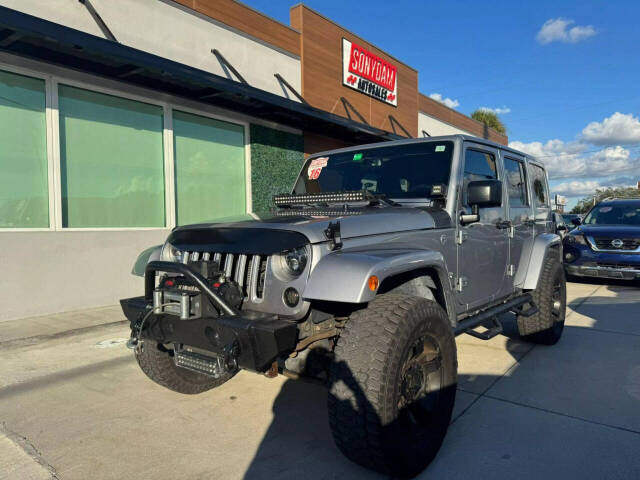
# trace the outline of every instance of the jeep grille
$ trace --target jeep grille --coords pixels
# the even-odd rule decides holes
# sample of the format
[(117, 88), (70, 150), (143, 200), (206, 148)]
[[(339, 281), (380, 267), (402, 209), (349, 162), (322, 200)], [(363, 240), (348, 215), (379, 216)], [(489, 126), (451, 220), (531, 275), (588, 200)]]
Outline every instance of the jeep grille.
[(238, 283), (243, 292), (245, 297), (250, 301), (262, 299), (264, 295), (266, 264), (267, 266), (268, 256), (210, 252), (193, 252), (183, 252), (182, 263), (189, 264), (200, 260), (207, 261), (214, 261), (218, 263), (220, 270), (224, 272), (226, 277), (233, 280)]

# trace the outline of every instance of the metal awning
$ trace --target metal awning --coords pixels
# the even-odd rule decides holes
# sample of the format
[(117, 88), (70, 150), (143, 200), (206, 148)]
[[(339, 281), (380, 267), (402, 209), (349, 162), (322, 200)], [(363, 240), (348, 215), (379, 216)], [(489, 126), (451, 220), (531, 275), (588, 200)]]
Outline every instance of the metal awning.
[(109, 40), (102, 38), (4, 7), (0, 7), (0, 50), (5, 52), (96, 75), (231, 110), (296, 128), (356, 143), (366, 143), (404, 138), (398, 135), (327, 112), (244, 84)]

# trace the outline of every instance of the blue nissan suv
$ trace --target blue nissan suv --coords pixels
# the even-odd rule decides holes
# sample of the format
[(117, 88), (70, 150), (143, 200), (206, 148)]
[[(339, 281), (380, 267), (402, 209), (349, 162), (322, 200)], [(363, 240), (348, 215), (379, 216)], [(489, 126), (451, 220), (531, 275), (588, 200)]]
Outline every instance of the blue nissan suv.
[(564, 240), (564, 261), (567, 274), (577, 276), (611, 278), (632, 280), (640, 277), (640, 198), (636, 199), (607, 199), (593, 207), (584, 218), (582, 222), (576, 219), (571, 221), (578, 226), (567, 234)]

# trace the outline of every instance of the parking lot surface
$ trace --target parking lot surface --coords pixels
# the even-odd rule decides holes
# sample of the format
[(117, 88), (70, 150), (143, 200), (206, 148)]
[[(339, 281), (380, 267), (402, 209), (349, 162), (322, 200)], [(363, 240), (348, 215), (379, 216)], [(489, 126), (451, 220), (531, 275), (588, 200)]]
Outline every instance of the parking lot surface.
[[(116, 306), (83, 312), (0, 323), (0, 479), (266, 479), (304, 479), (383, 478), (347, 461), (333, 444), (326, 420), (326, 392), (324, 387), (280, 378), (270, 379), (244, 371), (218, 389), (196, 396), (178, 395), (152, 383), (143, 374), (124, 345), (129, 330)], [(438, 457), (418, 479), (640, 479), (640, 289), (637, 284), (590, 282), (568, 284), (569, 307), (563, 339), (554, 347), (534, 346), (518, 339), (512, 319), (505, 319), (505, 334), (486, 342), (464, 335), (458, 337), (459, 379), (454, 419)]]

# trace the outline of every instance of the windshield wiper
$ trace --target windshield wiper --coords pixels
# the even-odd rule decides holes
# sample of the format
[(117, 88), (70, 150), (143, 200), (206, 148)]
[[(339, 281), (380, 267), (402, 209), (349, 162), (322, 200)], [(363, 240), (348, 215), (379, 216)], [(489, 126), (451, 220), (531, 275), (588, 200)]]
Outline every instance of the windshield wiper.
[(386, 194), (378, 194), (376, 195), (372, 195), (374, 199), (374, 200), (387, 204), (387, 205), (396, 207), (398, 206), (402, 206), (402, 204), (391, 199), (387, 198)]

